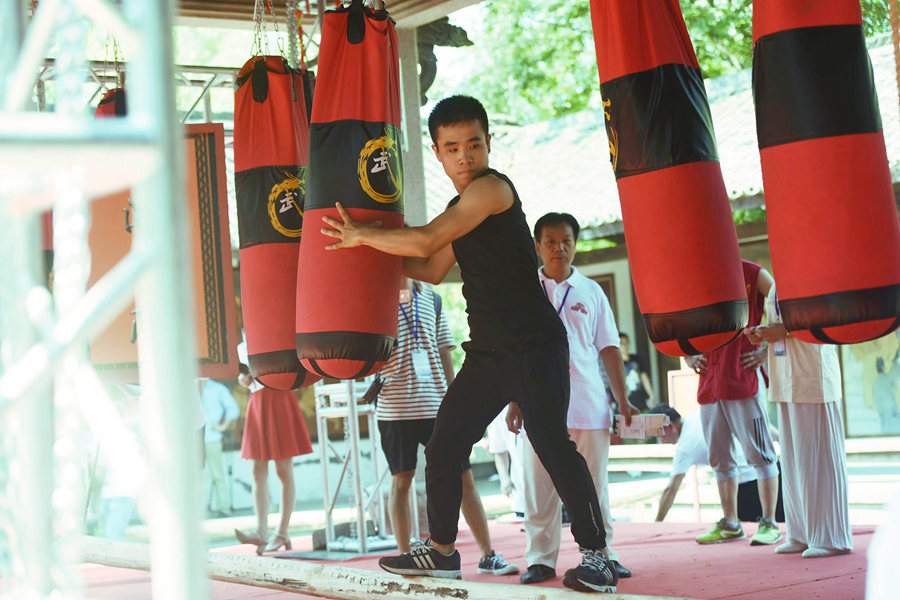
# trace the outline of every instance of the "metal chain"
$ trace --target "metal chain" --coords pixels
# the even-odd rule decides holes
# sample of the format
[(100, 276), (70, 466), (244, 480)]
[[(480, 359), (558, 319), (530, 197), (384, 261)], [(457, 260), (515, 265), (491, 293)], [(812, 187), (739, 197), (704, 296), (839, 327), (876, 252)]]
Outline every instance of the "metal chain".
[(284, 41), (280, 33), (278, 25), (278, 21), (272, 0), (266, 0), (267, 11), (272, 22), (276, 38), (276, 43), (281, 57), (286, 60), (284, 44)]
[(254, 34), (251, 49), (251, 53), (258, 56), (264, 54), (268, 55), (268, 34), (264, 16), (265, 6), (264, 4), (265, 0), (255, 0), (254, 11)]
[[(285, 2), (285, 12), (286, 34), (289, 40), (289, 52), (290, 54), (289, 61), (292, 67), (298, 68), (300, 59), (298, 45), (298, 40), (302, 48), (302, 11), (300, 11), (299, 6), (294, 7), (292, 2)], [(292, 26), (292, 16), (296, 26)], [(298, 29), (301, 34), (298, 36)]]

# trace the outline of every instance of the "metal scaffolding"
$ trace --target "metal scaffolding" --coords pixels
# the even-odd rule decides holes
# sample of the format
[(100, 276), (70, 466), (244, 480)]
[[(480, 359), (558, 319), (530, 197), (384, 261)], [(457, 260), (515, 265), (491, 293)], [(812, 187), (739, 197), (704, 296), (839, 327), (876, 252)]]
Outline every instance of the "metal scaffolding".
[[(0, 494), (0, 524), (5, 544), (0, 550), (0, 594), (17, 598), (78, 598), (83, 593), (78, 572), (83, 495), (78, 446), (88, 428), (109, 452), (135, 472), (146, 472), (141, 505), (150, 530), (154, 598), (195, 600), (207, 597), (206, 564), (201, 532), (200, 455), (193, 420), (196, 405), (192, 293), (184, 260), (188, 247), (183, 190), (182, 140), (174, 103), (172, 32), (173, 1), (131, 0), (41, 0), (27, 24), (23, 2), (0, 2), (0, 223), (6, 238), (0, 252), (6, 271), (0, 289), (0, 427), (4, 433), (0, 476), (5, 484)], [(129, 304), (133, 293), (138, 307), (140, 378), (146, 433), (146, 459), (121, 422), (86, 353), (86, 343)], [(130, 54), (127, 117), (94, 121), (86, 111), (80, 92), (88, 72), (85, 49), (89, 21), (107, 28)], [(132, 190), (136, 218), (131, 252), (102, 279), (87, 291), (89, 211), (91, 197), (128, 187)], [(58, 94), (53, 113), (39, 112), (35, 92), (45, 55), (54, 44), (58, 51), (54, 69)], [(43, 270), (39, 215), (53, 209), (55, 253), (52, 297)]]

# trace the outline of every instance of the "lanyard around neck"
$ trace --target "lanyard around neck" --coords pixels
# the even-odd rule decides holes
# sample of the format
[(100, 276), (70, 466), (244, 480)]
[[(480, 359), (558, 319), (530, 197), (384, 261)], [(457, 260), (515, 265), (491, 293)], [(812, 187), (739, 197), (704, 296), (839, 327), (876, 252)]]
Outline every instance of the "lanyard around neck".
[[(565, 294), (564, 294), (562, 302), (557, 311), (558, 316), (560, 316), (564, 308), (568, 295), (572, 288), (571, 284), (566, 290)], [(545, 293), (545, 297), (546, 295), (549, 301), (550, 298), (544, 280), (542, 280), (541, 284)], [(552, 305), (552, 299), (551, 302)]]
[(401, 312), (408, 326), (412, 331), (414, 341), (418, 342), (419, 315), (418, 310), (418, 295), (416, 287), (413, 285), (413, 294), (414, 314), (415, 328), (410, 321), (409, 317), (402, 303), (398, 303)]

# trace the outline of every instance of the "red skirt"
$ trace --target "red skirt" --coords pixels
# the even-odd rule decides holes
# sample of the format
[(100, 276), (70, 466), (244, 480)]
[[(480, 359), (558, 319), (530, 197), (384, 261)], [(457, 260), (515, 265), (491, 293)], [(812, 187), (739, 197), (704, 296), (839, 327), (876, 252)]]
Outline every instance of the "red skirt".
[(311, 453), (312, 449), (311, 442), (299, 404), (293, 392), (264, 388), (250, 395), (246, 416), (241, 447), (241, 458), (256, 460), (280, 460)]

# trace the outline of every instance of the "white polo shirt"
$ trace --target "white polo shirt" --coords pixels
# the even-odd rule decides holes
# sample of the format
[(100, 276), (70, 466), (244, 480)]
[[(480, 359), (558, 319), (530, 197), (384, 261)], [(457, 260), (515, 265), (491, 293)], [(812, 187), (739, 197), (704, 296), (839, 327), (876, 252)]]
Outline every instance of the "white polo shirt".
[(568, 427), (574, 429), (608, 429), (611, 425), (611, 416), (609, 400), (600, 370), (600, 350), (609, 347), (619, 347), (619, 334), (609, 302), (599, 284), (583, 275), (573, 267), (572, 275), (559, 284), (544, 275), (542, 267), (538, 272), (540, 282), (552, 304), (557, 311), (567, 330), (570, 356), (570, 402), (568, 414)]

